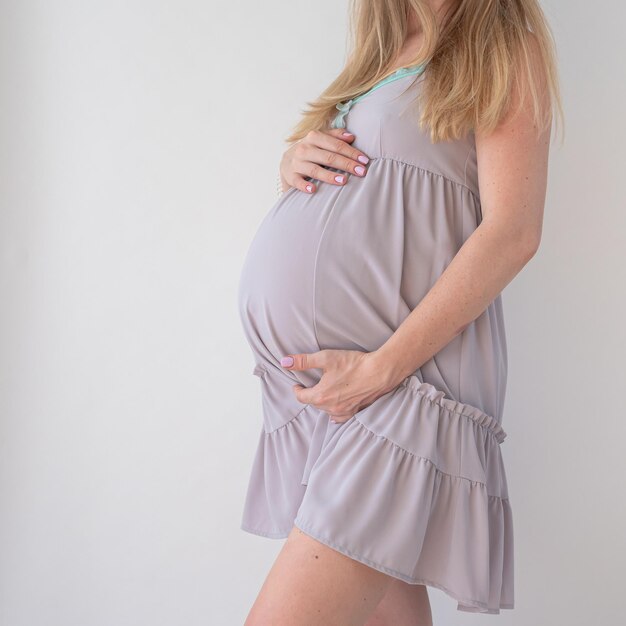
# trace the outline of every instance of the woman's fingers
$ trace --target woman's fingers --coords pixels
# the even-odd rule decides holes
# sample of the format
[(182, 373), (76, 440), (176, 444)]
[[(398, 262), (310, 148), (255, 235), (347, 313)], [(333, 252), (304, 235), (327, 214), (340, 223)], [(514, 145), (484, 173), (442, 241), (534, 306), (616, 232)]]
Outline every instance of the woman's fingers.
[[(341, 186), (347, 182), (348, 174), (352, 173), (360, 177), (365, 176), (366, 172), (365, 164), (370, 160), (362, 152), (353, 148), (344, 141), (319, 131), (312, 131), (309, 141), (302, 141), (294, 149), (292, 166), (295, 172), (321, 181)], [(336, 172), (326, 168), (331, 166)]]
[[(308, 151), (313, 151), (309, 159), (319, 163), (359, 175), (363, 175), (364, 170), (356, 169), (369, 163), (369, 158), (365, 154), (348, 143), (348, 138), (340, 136), (346, 131), (342, 129), (332, 129), (328, 131), (309, 131), (307, 139), (300, 144), (300, 148), (306, 155)], [(323, 154), (324, 160), (319, 162), (318, 159)], [(354, 139), (354, 135), (350, 135), (350, 141)], [(323, 153), (317, 151), (321, 149)]]
[(287, 184), (290, 188), (284, 191), (294, 188), (307, 193), (313, 193), (316, 189), (316, 185), (311, 181), (306, 178), (306, 172), (299, 171), (294, 165), (296, 161), (294, 154), (296, 150), (304, 139), (302, 139), (288, 149), (283, 154), (279, 168), (281, 181)]
[(313, 179), (341, 186), (346, 183), (350, 173), (362, 177), (366, 172), (366, 165), (370, 160), (363, 152), (351, 146), (354, 136), (344, 129), (312, 130), (284, 153), (280, 169), (282, 179), (292, 188), (296, 188), (307, 193), (315, 193), (317, 186), (311, 181)]
[(337, 185), (342, 185), (346, 183), (348, 176), (345, 172), (337, 172), (329, 170), (314, 162), (305, 159), (299, 169), (307, 176), (323, 182), (328, 182)]
[[(306, 156), (305, 161), (313, 162), (334, 168), (361, 177), (365, 176), (367, 169), (365, 164), (337, 152), (311, 145), (307, 145), (302, 148), (303, 152)], [(338, 172), (330, 172), (330, 174), (335, 174)]]
[(347, 128), (339, 128), (335, 129), (327, 129), (325, 132), (344, 141), (349, 142), (353, 141), (355, 137)]
[(314, 193), (316, 190), (316, 185), (305, 177), (299, 174), (293, 174), (289, 183), (292, 188), (296, 188), (306, 193)]
[(345, 184), (347, 180), (348, 174), (341, 172), (336, 172), (329, 170), (306, 158), (295, 155), (290, 166), (292, 173), (289, 181), (290, 187), (295, 187), (308, 193), (312, 193), (316, 191), (316, 185), (308, 178), (339, 185)]

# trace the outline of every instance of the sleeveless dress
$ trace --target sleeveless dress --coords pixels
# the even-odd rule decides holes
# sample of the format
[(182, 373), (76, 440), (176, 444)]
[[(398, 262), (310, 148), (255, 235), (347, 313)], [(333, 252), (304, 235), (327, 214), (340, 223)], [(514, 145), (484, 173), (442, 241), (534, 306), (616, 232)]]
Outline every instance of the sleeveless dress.
[(252, 373), (259, 378), (262, 403), (262, 426), (245, 499), (241, 529), (270, 538), (286, 538), (293, 525), (337, 551), (400, 580), (439, 588), (457, 601), (457, 610), (495, 614), (513, 607), (513, 525), (501, 445), (506, 435), (501, 425), (507, 373), (507, 352), (501, 295), (495, 298), (481, 315), (400, 384), (343, 423), (332, 423), (327, 413), (297, 400), (291, 387), (298, 382), (309, 388), (321, 380), (321, 370), (290, 371), (280, 366), (281, 356), (330, 349), (373, 351), (381, 346), (420, 302), (482, 219), (474, 136), (434, 144), (418, 126), (413, 100), (424, 76), (423, 65), (399, 69), (359, 97), (339, 105), (332, 127), (348, 127), (356, 137), (353, 144), (370, 158), (364, 178), (351, 174), (343, 187), (320, 182), (311, 196), (292, 187), (281, 196), (262, 220), (243, 263), (238, 290), (238, 311), (255, 360)]

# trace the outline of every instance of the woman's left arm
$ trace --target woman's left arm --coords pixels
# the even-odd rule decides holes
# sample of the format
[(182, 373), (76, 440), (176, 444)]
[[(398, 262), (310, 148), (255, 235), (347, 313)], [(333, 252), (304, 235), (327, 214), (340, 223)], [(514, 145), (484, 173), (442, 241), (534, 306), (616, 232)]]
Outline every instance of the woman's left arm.
[(534, 255), (540, 243), (546, 190), (551, 123), (538, 135), (532, 116), (530, 101), (528, 97), (517, 113), (519, 99), (514, 99), (508, 114), (488, 136), (476, 134), (478, 177), (483, 219), (426, 295), (385, 343), (371, 354), (384, 378), (383, 385), (389, 391), (434, 355), (479, 316)]

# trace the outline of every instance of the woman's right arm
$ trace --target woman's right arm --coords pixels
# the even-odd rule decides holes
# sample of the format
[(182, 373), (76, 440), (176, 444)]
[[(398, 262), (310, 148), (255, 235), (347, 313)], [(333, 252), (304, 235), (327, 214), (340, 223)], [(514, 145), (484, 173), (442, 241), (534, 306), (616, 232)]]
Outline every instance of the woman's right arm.
[[(309, 178), (341, 186), (347, 182), (347, 173), (353, 173), (358, 176), (364, 176), (366, 172), (365, 166), (370, 159), (361, 151), (354, 148), (349, 144), (354, 140), (354, 136), (343, 128), (312, 131), (284, 152), (280, 165), (280, 181), (284, 192), (293, 187), (307, 193), (313, 193), (317, 190), (315, 185)], [(332, 167), (342, 171), (338, 172), (327, 169), (321, 165)]]

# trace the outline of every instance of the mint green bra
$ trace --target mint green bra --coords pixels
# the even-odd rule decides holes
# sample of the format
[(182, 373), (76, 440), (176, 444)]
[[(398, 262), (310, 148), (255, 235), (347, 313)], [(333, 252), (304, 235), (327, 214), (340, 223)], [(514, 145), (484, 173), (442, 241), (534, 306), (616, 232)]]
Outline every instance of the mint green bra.
[(409, 75), (418, 74), (422, 72), (426, 64), (422, 63), (417, 65), (400, 68), (393, 73), (377, 83), (367, 91), (362, 94), (343, 103), (337, 103), (336, 106), (339, 112), (336, 116), (331, 124), (331, 128), (345, 128), (345, 117), (353, 105), (377, 89), (388, 83), (399, 79)]

